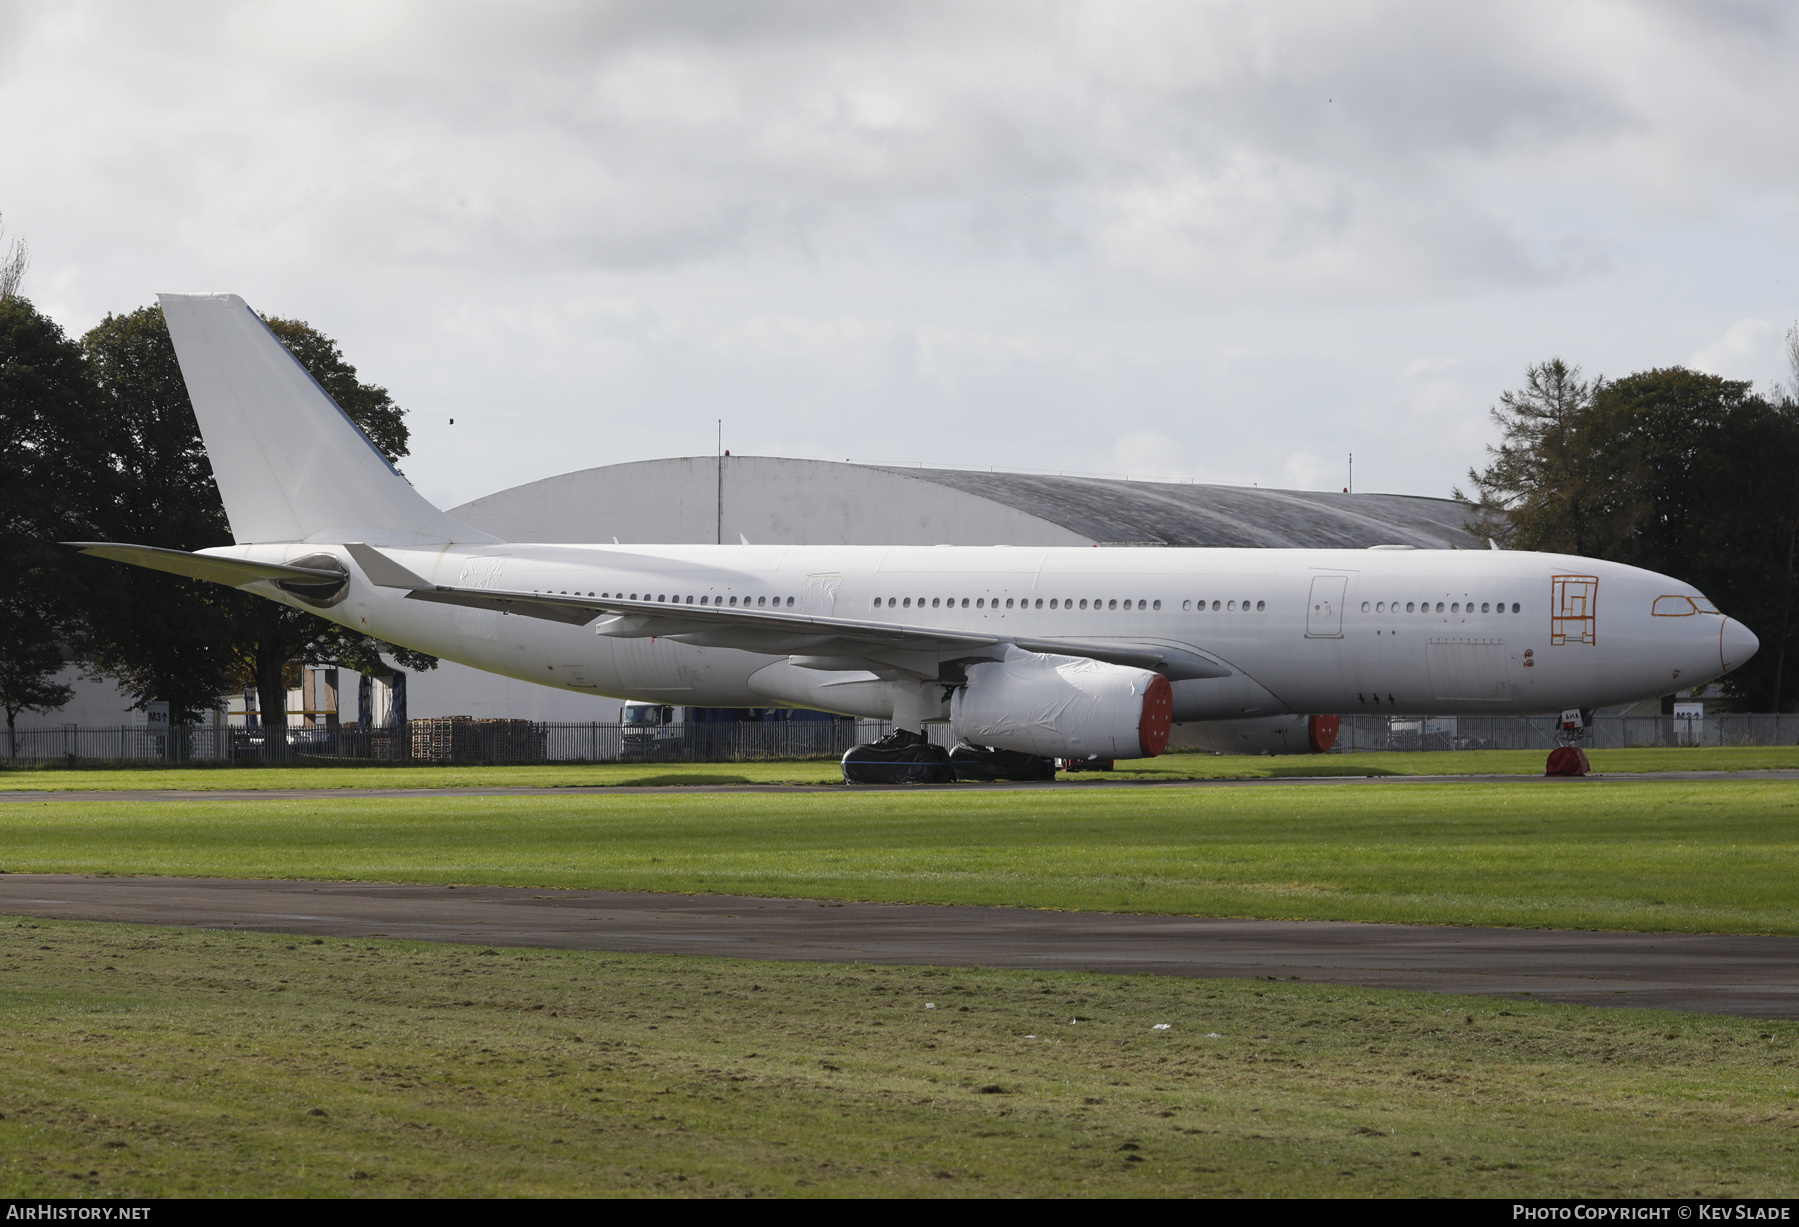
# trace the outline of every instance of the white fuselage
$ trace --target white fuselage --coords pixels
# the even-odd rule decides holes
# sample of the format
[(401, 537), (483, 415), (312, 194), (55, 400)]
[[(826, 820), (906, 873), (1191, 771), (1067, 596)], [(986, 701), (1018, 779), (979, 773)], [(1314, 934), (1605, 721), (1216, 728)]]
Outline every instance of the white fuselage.
[[(1175, 721), (1233, 719), (1282, 713), (1529, 713), (1618, 704), (1700, 685), (1744, 661), (1756, 642), (1740, 624), (1712, 611), (1692, 586), (1644, 570), (1569, 556), (1503, 551), (740, 546), (602, 546), (495, 544), (382, 550), (433, 584), (574, 594), (618, 594), (660, 602), (738, 602), (902, 626), (1036, 639), (1123, 640), (1180, 646), (1224, 665), (1229, 676), (1174, 682)], [(352, 578), (342, 601), (314, 612), (385, 640), (495, 673), (598, 695), (695, 706), (796, 705), (884, 718), (892, 706), (871, 675), (759, 652), (655, 638), (612, 638), (586, 627), (407, 599), (403, 591), (370, 585), (340, 545), (228, 546), (208, 553), (282, 564), (323, 551), (340, 557)], [(299, 605), (268, 583), (253, 590)]]

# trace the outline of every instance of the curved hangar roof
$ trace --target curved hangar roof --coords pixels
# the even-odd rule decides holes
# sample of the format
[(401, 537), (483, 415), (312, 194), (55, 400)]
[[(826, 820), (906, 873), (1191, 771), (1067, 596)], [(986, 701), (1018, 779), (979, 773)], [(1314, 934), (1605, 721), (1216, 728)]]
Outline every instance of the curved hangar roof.
[(1388, 494), (1346, 494), (942, 469), (897, 468), (769, 457), (690, 457), (627, 463), (577, 471), (510, 488), (449, 510), (456, 519), (506, 540), (540, 542), (709, 543), (713, 541), (800, 544), (1110, 545), (1320, 548), (1359, 548), (1387, 544), (1432, 548), (1485, 548), (1462, 527), (1469, 509), (1451, 500)]

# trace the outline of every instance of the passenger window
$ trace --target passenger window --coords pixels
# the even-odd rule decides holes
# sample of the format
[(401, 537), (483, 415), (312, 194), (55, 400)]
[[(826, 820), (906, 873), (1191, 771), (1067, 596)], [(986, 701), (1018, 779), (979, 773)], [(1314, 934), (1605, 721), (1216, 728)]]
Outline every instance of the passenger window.
[(935, 608), (940, 607), (940, 599), (933, 598), (932, 601), (932, 607)]
[(1013, 608), (1013, 599), (1008, 598), (1006, 602), (1006, 608), (1009, 609)]
[(1183, 600), (1182, 607), (1182, 611), (1190, 611), (1192, 604), (1191, 600)]
[(1413, 612), (1415, 607), (1413, 602), (1407, 602), (1406, 607), (1406, 612)]
[(970, 603), (968, 598), (961, 598), (961, 608), (968, 608)]
[(1117, 608), (1117, 603), (1116, 599), (1108, 601), (1108, 608), (1114, 610)]
[(911, 598), (905, 598), (902, 603), (904, 608), (910, 608), (911, 604)]
[(786, 598), (785, 605), (790, 608), (794, 606), (795, 602), (795, 598), (791, 596)]
[(1083, 610), (1087, 608), (1088, 603), (1086, 599), (1082, 599), (1079, 603), (1079, 608)]
[(1236, 602), (1233, 600), (1227, 603), (1226, 607), (1227, 611), (1235, 611), (1236, 607)]
[(1152, 611), (1158, 611), (1161, 609), (1162, 603), (1159, 599), (1153, 600)]
[(1257, 611), (1264, 611), (1266, 603), (1262, 600), (1258, 600), (1256, 606)]
[(1440, 601), (1436, 603), (1435, 612), (1440, 613), (1444, 612), (1444, 603)]
[(1483, 602), (1480, 608), (1482, 613), (1486, 613), (1490, 612), (1490, 603), (1487, 602)]
[(1221, 607), (1221, 602), (1217, 600), (1213, 600), (1211, 603), (1211, 611), (1219, 611)]
[(1361, 611), (1365, 613), (1370, 611), (1371, 606), (1369, 602), (1364, 601), (1361, 606)]

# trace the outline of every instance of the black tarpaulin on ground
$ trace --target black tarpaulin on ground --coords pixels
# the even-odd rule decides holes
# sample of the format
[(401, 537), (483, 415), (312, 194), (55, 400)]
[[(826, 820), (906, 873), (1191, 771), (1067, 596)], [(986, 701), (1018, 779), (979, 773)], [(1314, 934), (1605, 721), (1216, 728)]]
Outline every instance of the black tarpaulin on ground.
[(857, 746), (846, 752), (842, 762), (845, 783), (876, 784), (907, 784), (952, 783), (957, 779), (947, 751), (930, 743), (924, 734), (897, 728), (892, 734), (876, 742)]

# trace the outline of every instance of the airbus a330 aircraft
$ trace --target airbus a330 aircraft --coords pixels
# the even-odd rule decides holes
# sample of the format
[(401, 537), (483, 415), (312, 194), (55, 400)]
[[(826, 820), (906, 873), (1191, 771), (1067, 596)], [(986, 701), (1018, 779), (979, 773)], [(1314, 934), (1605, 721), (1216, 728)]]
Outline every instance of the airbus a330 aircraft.
[(1695, 687), (1744, 663), (1759, 647), (1756, 637), (1685, 582), (1639, 569), (1577, 557), (1508, 551), (894, 547), (565, 545), (501, 542), (433, 508), (387, 461), (238, 296), (164, 294), (160, 299), (237, 545), (190, 553), (119, 543), (78, 543), (91, 554), (242, 588), (417, 650), (535, 683), (642, 701), (713, 707), (786, 705), (889, 720), (905, 730), (944, 720), (967, 743), (1052, 758), (1135, 758), (1159, 753), (1174, 722), (1320, 713), (1514, 714), (1598, 707)]

